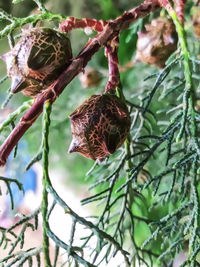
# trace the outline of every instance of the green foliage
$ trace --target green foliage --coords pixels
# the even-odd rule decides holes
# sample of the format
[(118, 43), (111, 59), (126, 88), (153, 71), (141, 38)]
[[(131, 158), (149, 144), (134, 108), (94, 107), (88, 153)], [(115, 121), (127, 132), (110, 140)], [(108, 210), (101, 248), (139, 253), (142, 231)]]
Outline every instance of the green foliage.
[[(46, 266), (50, 266), (49, 251), (49, 238), (55, 243), (55, 254), (53, 266), (58, 266), (58, 256), (62, 247), (68, 257), (67, 266), (109, 266), (112, 257), (120, 252), (127, 266), (133, 266), (137, 263), (142, 266), (170, 266), (180, 252), (185, 253), (186, 260), (181, 266), (200, 266), (200, 238), (199, 234), (200, 220), (200, 192), (199, 175), (200, 149), (199, 145), (200, 123), (199, 103), (200, 73), (200, 62), (198, 58), (200, 50), (200, 43), (193, 34), (191, 16), (192, 1), (188, 1), (186, 8), (186, 35), (174, 12), (168, 14), (174, 21), (179, 38), (179, 48), (168, 60), (165, 68), (160, 70), (142, 63), (138, 63), (121, 73), (121, 81), (123, 92), (119, 91), (125, 98), (130, 111), (132, 122), (130, 134), (125, 143), (117, 152), (100, 164), (81, 157), (80, 155), (65, 155), (71, 138), (69, 121), (68, 116), (83, 100), (94, 93), (100, 93), (104, 91), (106, 79), (102, 81), (99, 87), (84, 91), (77, 78), (68, 86), (53, 106), (46, 104), (43, 118), (37, 121), (30, 130), (23, 138), (28, 142), (30, 153), (33, 158), (27, 169), (42, 158), (43, 170), (43, 198), (41, 208), (29, 215), (24, 217), (8, 229), (0, 228), (1, 234), (0, 246), (4, 247), (11, 246), (9, 256), (0, 260), (3, 266), (22, 266), (27, 260), (32, 267), (32, 259), (36, 258), (39, 267), (42, 251), (45, 256)], [(65, 182), (72, 185), (86, 184), (89, 189), (89, 196), (81, 201), (82, 205), (90, 206), (93, 216), (86, 218), (79, 216), (62, 198), (54, 189), (51, 183), (49, 175), (49, 168), (68, 173), (71, 180)], [(34, 0), (41, 12), (37, 14), (31, 14), (24, 18), (15, 17), (2, 10), (0, 14), (0, 19), (7, 23), (0, 33), (1, 37), (13, 35), (13, 40), (17, 38), (18, 30), (24, 25), (42, 23), (57, 25), (65, 17), (48, 11), (41, 1)], [(123, 65), (133, 60), (136, 48), (137, 34), (152, 17), (140, 19), (127, 30), (120, 35), (119, 63)], [(1, 143), (7, 134), (33, 102), (21, 95), (13, 97), (6, 106), (14, 110), (0, 125), (1, 137)], [(68, 243), (63, 242), (51, 229), (48, 222), (56, 206), (62, 207), (66, 214), (73, 218), (73, 223), (71, 227), (71, 235)], [(43, 244), (27, 251), (23, 249), (25, 233), (28, 227), (35, 231), (38, 226), (38, 216), (41, 212), (43, 217)], [(120, 14), (113, 1), (101, 0), (96, 2), (101, 6), (102, 18), (107, 19), (113, 18)], [(107, 72), (105, 59), (100, 51), (89, 64), (103, 73)], [(12, 206), (14, 205), (9, 184), (15, 182), (21, 190), (21, 185), (17, 180), (0, 177), (5, 182), (10, 194)], [(76, 242), (77, 225), (83, 225), (89, 231)], [(5, 92), (9, 82), (3, 78), (2, 82), (1, 105), (6, 100)], [(17, 236), (13, 231), (17, 226), (22, 228)], [(48, 201), (48, 195), (52, 196), (54, 200), (51, 207)], [(9, 235), (13, 235), (15, 240), (12, 244)], [(16, 4), (20, 1), (12, 1)], [(20, 249), (16, 246), (20, 243)], [(86, 256), (89, 250), (90, 256)]]

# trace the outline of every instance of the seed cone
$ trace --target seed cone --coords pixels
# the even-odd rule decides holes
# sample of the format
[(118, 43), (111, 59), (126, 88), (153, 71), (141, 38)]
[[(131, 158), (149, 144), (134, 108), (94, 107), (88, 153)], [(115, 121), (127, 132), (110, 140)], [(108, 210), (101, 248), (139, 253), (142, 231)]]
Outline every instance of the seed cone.
[(94, 95), (89, 98), (81, 105), (70, 115), (71, 123), (71, 128), (73, 139), (69, 149), (69, 153), (75, 152), (79, 152), (84, 156), (91, 159), (96, 160), (102, 161), (106, 157), (112, 154), (122, 145), (126, 138), (128, 134), (130, 127), (130, 118), (128, 110), (126, 106), (117, 96), (108, 94), (104, 94), (102, 95)]
[(83, 74), (82, 72), (79, 76), (79, 77), (81, 84), (82, 87), (87, 89), (88, 88), (92, 87), (93, 86), (97, 86), (100, 82), (102, 78), (102, 77), (101, 73), (94, 69), (90, 68), (89, 68), (85, 70)]
[(21, 91), (28, 96), (34, 96), (38, 94), (43, 90), (44, 90), (53, 82), (69, 63), (72, 57), (72, 53), (70, 41), (66, 36), (66, 35), (52, 29), (40, 27), (24, 31), (21, 38), (11, 51), (10, 51), (0, 57), (6, 62), (7, 68), (7, 72), (12, 81), (11, 86), (11, 92), (14, 93)]
[(138, 35), (137, 47), (136, 56), (136, 61), (140, 61), (146, 63), (158, 66), (159, 68), (163, 68), (167, 59), (177, 48), (177, 43), (178, 39), (174, 24), (172, 22), (165, 18), (160, 17), (151, 21), (151, 24), (148, 24), (144, 27), (147, 29), (143, 32), (139, 32)]

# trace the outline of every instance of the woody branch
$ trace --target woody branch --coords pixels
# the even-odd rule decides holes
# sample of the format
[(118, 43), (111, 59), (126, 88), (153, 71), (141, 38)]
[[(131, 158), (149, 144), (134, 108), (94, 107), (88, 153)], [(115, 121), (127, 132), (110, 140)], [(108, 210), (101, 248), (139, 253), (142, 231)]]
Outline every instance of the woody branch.
[(82, 71), (87, 64), (91, 58), (99, 49), (107, 44), (116, 37), (117, 37), (120, 32), (129, 27), (129, 25), (138, 19), (147, 15), (155, 10), (160, 7), (158, 0), (145, 0), (142, 4), (131, 10), (126, 12), (122, 15), (114, 20), (109, 21), (105, 26), (103, 30), (87, 43), (83, 49), (62, 74), (51, 84), (47, 90), (38, 95), (34, 103), (27, 113), (23, 116), (19, 122), (1, 146), (0, 149), (0, 166), (5, 165), (7, 159), (10, 153), (15, 146), (24, 134), (35, 121), (42, 112), (44, 104), (47, 101), (53, 103), (56, 99), (62, 92), (66, 86), (70, 83), (77, 74)]

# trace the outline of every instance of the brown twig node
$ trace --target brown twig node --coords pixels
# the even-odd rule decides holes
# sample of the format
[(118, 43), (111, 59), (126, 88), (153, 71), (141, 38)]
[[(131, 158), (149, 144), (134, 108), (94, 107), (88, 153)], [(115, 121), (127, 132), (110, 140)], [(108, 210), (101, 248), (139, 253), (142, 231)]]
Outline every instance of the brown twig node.
[(76, 58), (73, 59), (71, 63), (51, 85), (43, 92), (36, 97), (36, 100), (25, 116), (22, 118), (4, 142), (0, 148), (0, 166), (5, 165), (7, 159), (10, 153), (24, 134), (34, 122), (42, 112), (44, 103), (48, 100), (53, 103), (56, 99), (62, 92), (66, 86), (70, 83), (77, 74), (80, 73), (90, 60), (91, 58), (99, 49), (108, 44), (108, 42), (112, 40), (118, 36), (120, 32), (129, 27), (129, 25), (138, 19), (147, 15), (155, 10), (160, 7), (158, 0), (147, 0), (140, 5), (126, 12), (114, 20), (110, 21), (104, 26), (103, 30), (90, 40)]

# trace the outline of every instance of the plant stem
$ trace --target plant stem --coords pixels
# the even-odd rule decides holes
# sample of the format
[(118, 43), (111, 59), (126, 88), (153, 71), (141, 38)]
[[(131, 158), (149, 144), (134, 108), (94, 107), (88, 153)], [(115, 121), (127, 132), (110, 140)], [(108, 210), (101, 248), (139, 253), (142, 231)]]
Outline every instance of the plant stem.
[(0, 124), (0, 132), (6, 127), (14, 121), (15, 121), (18, 116), (25, 111), (30, 108), (34, 101), (35, 100), (30, 100), (28, 101), (23, 103), (17, 110), (10, 114), (9, 115), (7, 119)]
[[(177, 31), (182, 55), (184, 59), (184, 68), (185, 82), (186, 80), (183, 102), (183, 117), (182, 126), (179, 133), (177, 137), (177, 142), (181, 139), (185, 129), (186, 122), (188, 117), (189, 112), (190, 120), (191, 138), (193, 141), (193, 145), (199, 157), (200, 153), (200, 150), (198, 141), (197, 136), (196, 121), (194, 105), (195, 98), (194, 97), (195, 94), (192, 82), (192, 70), (190, 62), (190, 53), (188, 49), (185, 33), (184, 29), (176, 13), (171, 6), (168, 1), (166, 1), (167, 5), (164, 5), (172, 19), (176, 27), (176, 31)], [(196, 248), (195, 245), (197, 236), (198, 236), (197, 232), (199, 228), (200, 221), (199, 216), (199, 194), (197, 189), (199, 185), (197, 181), (197, 175), (200, 171), (200, 167), (197, 171), (197, 158), (194, 158), (193, 162), (192, 175), (192, 188), (193, 190), (192, 195), (194, 203), (194, 219), (193, 230), (190, 237), (189, 246), (189, 253), (190, 257), (194, 259), (193, 255)]]
[[(190, 59), (191, 58), (189, 50), (187, 44), (184, 28), (180, 21), (179, 20), (176, 13), (169, 4), (166, 7), (166, 8), (174, 23), (176, 27), (176, 31), (177, 31), (182, 55), (184, 60), (183, 65), (184, 63), (184, 72), (186, 84), (185, 87), (185, 91), (183, 97), (183, 119), (181, 128), (177, 137), (177, 141), (180, 141), (185, 130), (185, 127), (188, 115), (188, 110), (191, 120), (191, 131), (192, 137), (198, 156), (200, 156), (200, 148), (199, 143), (197, 137), (196, 121), (195, 114), (195, 108), (194, 110), (195, 102), (194, 104), (195, 100), (194, 98), (195, 94), (192, 82), (192, 71)], [(200, 168), (198, 168), (197, 173), (200, 173)]]
[(188, 109), (191, 116), (192, 134), (194, 138), (196, 137), (196, 133), (194, 103), (193, 97), (192, 74), (190, 62), (190, 55), (187, 44), (185, 33), (183, 26), (179, 20), (176, 13), (172, 7), (168, 3), (165, 7), (167, 10), (175, 25), (179, 40), (181, 51), (181, 55), (183, 56), (184, 60), (183, 65), (184, 63), (184, 72), (186, 84), (183, 99), (183, 120), (181, 128), (179, 133), (177, 137), (177, 141), (180, 141), (184, 132), (188, 113)]
[(43, 251), (44, 255), (45, 267), (47, 267), (51, 266), (51, 264), (49, 254), (49, 239), (47, 235), (47, 232), (49, 228), (49, 224), (47, 219), (48, 207), (48, 196), (47, 187), (50, 183), (50, 180), (48, 170), (48, 159), (49, 149), (48, 140), (49, 132), (50, 120), (51, 106), (50, 102), (46, 102), (44, 107), (43, 128), (43, 133), (42, 150), (43, 170), (43, 187), (42, 200), (42, 204), (41, 208), (43, 220)]

